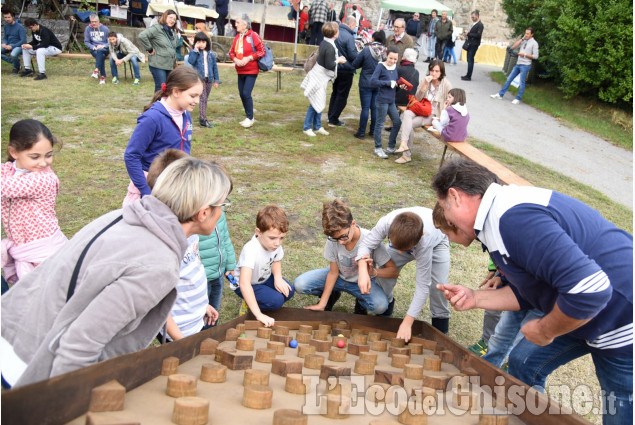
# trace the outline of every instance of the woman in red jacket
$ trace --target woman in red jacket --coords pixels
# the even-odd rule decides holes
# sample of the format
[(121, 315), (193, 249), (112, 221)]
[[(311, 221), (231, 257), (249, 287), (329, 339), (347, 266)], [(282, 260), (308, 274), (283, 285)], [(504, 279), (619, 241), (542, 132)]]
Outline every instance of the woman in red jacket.
[(230, 50), (230, 57), (235, 64), (238, 75), (238, 85), (239, 93), (246, 115), (246, 119), (240, 122), (240, 125), (246, 128), (251, 127), (255, 121), (253, 115), (253, 100), (251, 95), (259, 70), (257, 61), (261, 58), (265, 56), (265, 46), (258, 34), (251, 30), (251, 20), (247, 15), (243, 14), (241, 18), (237, 18), (235, 22), (237, 33)]

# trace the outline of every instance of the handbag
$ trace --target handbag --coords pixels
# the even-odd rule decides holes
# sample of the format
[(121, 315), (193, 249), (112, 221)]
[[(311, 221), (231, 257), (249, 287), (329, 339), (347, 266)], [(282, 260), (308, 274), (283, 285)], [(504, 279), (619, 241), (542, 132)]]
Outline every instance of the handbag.
[[(265, 51), (265, 56), (257, 60), (258, 66), (261, 71), (269, 71), (273, 68), (274, 60), (272, 52), (270, 48), (261, 40), (264, 45)], [(253, 34), (250, 39), (253, 52), (256, 52), (255, 46), (253, 40)]]
[(309, 73), (313, 68), (317, 62), (317, 60), (319, 53), (319, 48), (318, 48), (310, 54), (310, 55), (307, 59), (304, 64), (304, 72)]
[(432, 109), (431, 103), (426, 97), (419, 102), (414, 95), (408, 95), (409, 101), (406, 108), (416, 114), (414, 115), (420, 116), (427, 117), (431, 115)]
[(468, 40), (467, 38), (463, 44), (462, 49), (467, 51), (471, 46), (469, 39)]

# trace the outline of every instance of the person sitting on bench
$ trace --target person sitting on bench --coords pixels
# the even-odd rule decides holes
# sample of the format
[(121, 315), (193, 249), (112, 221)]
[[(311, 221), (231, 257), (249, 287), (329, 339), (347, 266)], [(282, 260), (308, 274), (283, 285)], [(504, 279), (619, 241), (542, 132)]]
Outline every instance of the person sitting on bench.
[(29, 77), (35, 75), (31, 67), (31, 60), (32, 56), (36, 56), (38, 68), (38, 74), (33, 80), (42, 80), (47, 78), (45, 71), (45, 58), (48, 56), (56, 56), (62, 52), (62, 45), (51, 30), (38, 24), (36, 20), (32, 18), (27, 18), (24, 23), (32, 32), (33, 37), (31, 43), (23, 44), (22, 46), (24, 69), (20, 76), (23, 77)]

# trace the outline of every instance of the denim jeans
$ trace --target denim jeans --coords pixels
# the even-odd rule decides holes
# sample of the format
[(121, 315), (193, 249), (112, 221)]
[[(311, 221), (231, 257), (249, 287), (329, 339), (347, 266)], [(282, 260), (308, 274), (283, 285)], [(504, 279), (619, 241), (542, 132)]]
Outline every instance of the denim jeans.
[(106, 77), (105, 63), (105, 59), (109, 53), (109, 47), (99, 49), (90, 51), (91, 55), (96, 59), (95, 68), (99, 69), (100, 76)]
[[(22, 51), (22, 47), (14, 47), (13, 49), (7, 50), (4, 48), (1, 49), (1, 54), (2, 60), (12, 64), (14, 69), (20, 69), (20, 58)], [(9, 55), (5, 54), (10, 51)]]
[(467, 53), (467, 70), (466, 77), (471, 78), (473, 70), (474, 64), (474, 58), (476, 53), (478, 49), (478, 46), (472, 46), (468, 48)]
[(542, 317), (544, 314), (538, 310), (533, 309), (531, 310), (509, 311), (503, 312), (493, 334), (489, 337), (487, 353), (482, 358), (495, 366), (501, 367), (511, 351), (524, 336), (520, 330), (524, 324), (531, 320)]
[(520, 100), (524, 94), (527, 76), (531, 68), (531, 65), (516, 65), (513, 69), (503, 87), (499, 92), (499, 96), (503, 97), (506, 92), (511, 84), (518, 74), (520, 74), (520, 84), (518, 92), (516, 99)]
[[(130, 60), (131, 61), (135, 79), (140, 79), (139, 65), (137, 56), (132, 56)], [(116, 64), (114, 58), (110, 57), (110, 63), (111, 73), (113, 77), (118, 77), (117, 65)], [(117, 59), (123, 59), (126, 55), (122, 53), (117, 53)], [(126, 64), (124, 61), (123, 65), (126, 66)]]
[[(357, 282), (348, 282), (338, 276), (333, 291), (345, 292), (354, 296), (365, 309), (374, 314), (381, 314), (385, 312), (388, 307), (388, 298), (380, 286), (376, 283), (375, 279), (371, 279), (371, 287), (370, 294), (362, 294)], [(320, 296), (323, 292), (327, 276), (330, 268), (324, 268), (306, 272), (296, 278), (294, 282), (294, 287), (298, 293)]]
[(361, 111), (359, 121), (359, 126), (357, 133), (361, 135), (365, 135), (369, 116), (370, 114), (371, 121), (370, 125), (371, 133), (374, 132), (374, 128), (376, 121), (376, 106), (375, 106), (378, 89), (369, 88), (360, 86), (359, 91), (360, 101), (362, 110)]
[(429, 59), (433, 59), (435, 56), (436, 41), (436, 37), (437, 36), (433, 35), (427, 38), (427, 55)]
[(161, 85), (167, 81), (167, 78), (171, 70), (165, 70), (153, 67), (154, 66), (149, 66), (149, 69), (153, 77), (155, 86), (154, 91), (155, 93), (161, 89)]
[[(289, 293), (286, 297), (275, 289), (273, 273), (267, 280), (260, 284), (252, 285), (253, 290), (259, 307), (262, 312), (270, 311), (279, 309), (287, 301), (292, 298), (295, 292), (293, 285), (285, 279), (283, 280), (291, 286)], [(240, 288), (236, 288), (235, 293), (241, 298), (243, 298)]]
[[(219, 278), (208, 281), (207, 285), (208, 287), (208, 301), (210, 305), (220, 313), (220, 309), (223, 292), (223, 280), (224, 276), (222, 274)], [(203, 330), (218, 325), (218, 320), (214, 325), (210, 325), (204, 324)]]
[(633, 361), (632, 354), (621, 357), (612, 357), (598, 353), (599, 350), (591, 350), (584, 340), (565, 335), (556, 338), (551, 344), (543, 347), (535, 345), (523, 338), (512, 351), (509, 358), (509, 373), (530, 386), (537, 386), (538, 390), (543, 391), (547, 376), (560, 366), (589, 353), (591, 354), (601, 388), (606, 394), (603, 398), (603, 425), (624, 425), (633, 423)]
[(321, 115), (323, 114), (317, 112), (310, 104), (309, 106), (306, 115), (303, 127), (304, 131), (312, 129), (317, 131), (321, 126)]
[(238, 74), (238, 85), (239, 93), (244, 109), (247, 118), (253, 119), (253, 103), (252, 92), (256, 82), (257, 74)]
[(390, 133), (388, 147), (390, 148), (394, 148), (396, 143), (396, 139), (401, 126), (401, 121), (400, 116), (394, 101), (389, 104), (376, 102), (376, 119), (374, 131), (375, 149), (382, 148), (382, 137), (383, 129), (386, 119), (386, 115), (389, 115), (393, 123), (392, 129)]
[(451, 57), (453, 59), (453, 63), (456, 64), (457, 60), (456, 61), (456, 56), (454, 51), (454, 47), (452, 47), (446, 46), (443, 55), (443, 60), (449, 62)]
[(485, 310), (484, 315), (481, 340), (482, 339), (486, 342), (488, 342), (491, 336), (495, 333), (495, 329), (500, 319), (503, 312), (496, 310)]

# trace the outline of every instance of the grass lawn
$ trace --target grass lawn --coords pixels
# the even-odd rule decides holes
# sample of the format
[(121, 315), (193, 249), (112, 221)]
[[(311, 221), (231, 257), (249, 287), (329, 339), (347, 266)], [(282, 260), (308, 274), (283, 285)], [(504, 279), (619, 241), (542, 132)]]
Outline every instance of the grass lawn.
[[(253, 234), (257, 210), (269, 203), (279, 204), (289, 215), (290, 229), (284, 245), (283, 275), (291, 281), (302, 272), (327, 265), (323, 257), (324, 237), (321, 226), (321, 203), (338, 196), (349, 204), (358, 223), (370, 229), (381, 216), (397, 208), (420, 205), (432, 208), (436, 200), (429, 183), (437, 169), (443, 146), (429, 134), (417, 133), (412, 163), (403, 165), (373, 157), (373, 139), (361, 141), (353, 137), (360, 109), (356, 81), (342, 119), (348, 123), (347, 128), (329, 129), (331, 136), (305, 137), (301, 130), (308, 103), (299, 87), (304, 74), (284, 74), (282, 91), (275, 92), (275, 73), (258, 76), (254, 94), (256, 125), (248, 130), (237, 125), (244, 117), (233, 70), (220, 69), (222, 85), (209, 96), (208, 119), (217, 126), (213, 130), (198, 127), (198, 110), (194, 111), (194, 131), (192, 154), (200, 158), (217, 159), (226, 165), (234, 181), (233, 206), (226, 215), (236, 254)], [(2, 140), (6, 143), (11, 125), (21, 118), (41, 119), (64, 144), (52, 164), (62, 183), (56, 208), (62, 229), (69, 238), (95, 217), (120, 207), (129, 182), (123, 160), (123, 153), (143, 106), (152, 98), (153, 82), (146, 66), (142, 67), (141, 86), (131, 86), (132, 80), (100, 86), (90, 76), (93, 64), (89, 61), (47, 60), (48, 80), (36, 81), (10, 76), (10, 66), (2, 66)], [(479, 141), (471, 140), (475, 145), (535, 185), (557, 189), (587, 202), (620, 227), (632, 232), (633, 217), (631, 211), (594, 190), (538, 165)], [(476, 243), (468, 248), (453, 246), (450, 282), (476, 287), (487, 273), (487, 256)], [(599, 387), (588, 355), (557, 370), (547, 382), (551, 385), (588, 385), (597, 396)], [(473, 344), (481, 335), (483, 313), (479, 310), (452, 314), (449, 336), (465, 346)], [(404, 317), (414, 290), (414, 267), (412, 263), (404, 268), (395, 292), (395, 317)], [(221, 323), (235, 318), (241, 304), (226, 285), (221, 310)], [(344, 293), (335, 310), (353, 312), (354, 299)], [(288, 306), (299, 307), (315, 303), (317, 297), (297, 295)], [(427, 305), (419, 319), (430, 321), (430, 313)], [(588, 418), (599, 423), (599, 415), (588, 414)], [(596, 396), (595, 407), (600, 407)]]
[[(621, 109), (593, 98), (578, 96), (567, 100), (552, 81), (547, 81), (537, 78), (534, 84), (527, 86), (522, 101), (557, 118), (567, 125), (596, 135), (616, 145), (632, 151), (633, 147), (633, 117), (632, 110)], [(507, 78), (503, 72), (497, 71), (490, 74), (492, 79), (503, 85)], [(516, 94), (518, 89), (510, 86), (510, 92)]]

